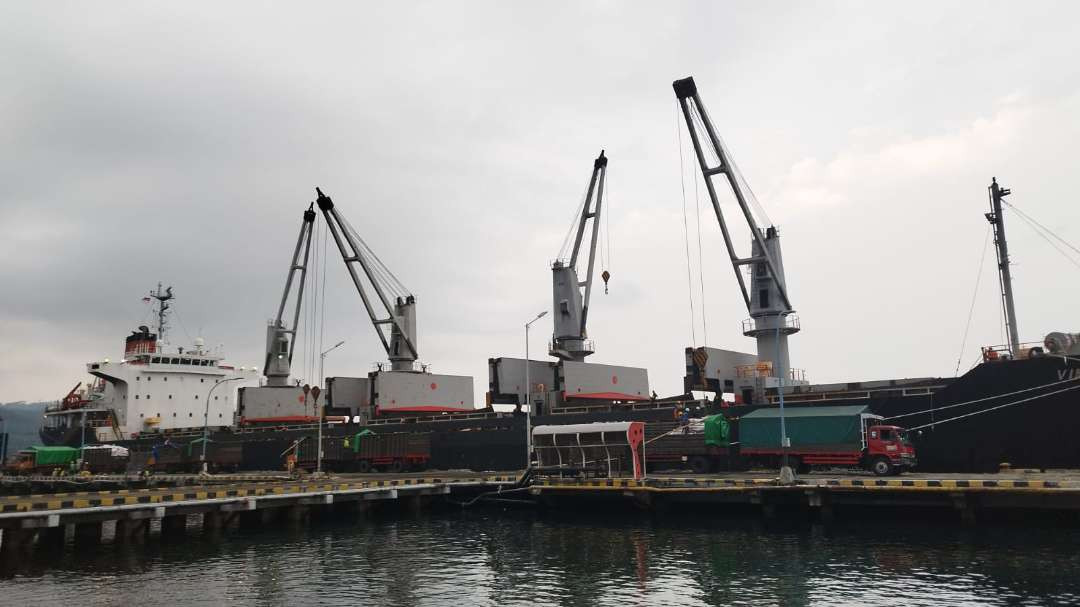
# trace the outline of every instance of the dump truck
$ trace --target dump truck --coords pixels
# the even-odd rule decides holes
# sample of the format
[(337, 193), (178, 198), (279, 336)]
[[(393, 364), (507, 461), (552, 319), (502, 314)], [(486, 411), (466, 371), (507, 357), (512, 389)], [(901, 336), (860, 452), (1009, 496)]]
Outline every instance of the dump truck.
[(915, 450), (902, 427), (884, 424), (882, 417), (871, 413), (866, 405), (846, 406), (791, 407), (784, 409), (784, 427), (788, 441), (786, 449), (781, 444), (780, 408), (771, 407), (760, 408), (739, 417), (712, 416), (705, 418), (703, 431), (682, 433), (679, 427), (647, 446), (647, 458), (650, 462), (660, 458), (669, 462), (681, 461), (697, 473), (718, 469), (744, 469), (752, 467), (780, 468), (786, 450), (788, 464), (804, 473), (816, 467), (859, 467), (881, 476), (901, 473), (914, 468), (917, 463)]
[(79, 458), (80, 449), (64, 446), (32, 446), (26, 449), (21, 450), (15, 455), (14, 462), (7, 466), (8, 470), (15, 474), (30, 474), (47, 472), (60, 469), (68, 470)]

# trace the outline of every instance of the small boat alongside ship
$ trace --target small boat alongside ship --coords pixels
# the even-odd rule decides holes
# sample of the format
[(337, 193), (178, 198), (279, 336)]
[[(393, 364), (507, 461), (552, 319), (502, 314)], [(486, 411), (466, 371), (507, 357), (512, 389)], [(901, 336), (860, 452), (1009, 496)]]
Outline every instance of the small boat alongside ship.
[[(1006, 463), (1017, 467), (1080, 468), (1080, 449), (1071, 438), (1080, 424), (1080, 335), (1054, 332), (1035, 345), (1019, 342), (1001, 205), (1009, 191), (992, 182), (989, 219), (993, 226), (1010, 344), (983, 348), (983, 360), (962, 376), (814, 384), (789, 364), (787, 340), (802, 328), (786, 287), (778, 228), (755, 222), (752, 197), (703, 106), (692, 78), (673, 83), (749, 315), (742, 332), (757, 342), (756, 354), (703, 346), (685, 349), (684, 393), (662, 400), (650, 391), (646, 369), (585, 362), (595, 349), (586, 329), (607, 162), (603, 151), (595, 161), (583, 204), (572, 229), (573, 245), (553, 265), (553, 331), (549, 361), (503, 357), (489, 359), (489, 389), (484, 409), (473, 405), (472, 377), (433, 374), (418, 359), (415, 297), (375, 255), (322, 191), (305, 213), (277, 316), (267, 329), (263, 386), (257, 369), (234, 368), (198, 341), (188, 349), (166, 345), (164, 337), (170, 290), (150, 293), (159, 304), (157, 332), (143, 326), (127, 337), (121, 363), (92, 362), (87, 367), (94, 380), (49, 408), (41, 435), (46, 444), (111, 443), (145, 453), (165, 442), (193, 444), (209, 426), (210, 443), (233, 447), (231, 462), (244, 469), (281, 468), (283, 454), (323, 438), (339, 448), (359, 433), (423, 435), (421, 441), (396, 441), (424, 453), (408, 456), (433, 468), (514, 469), (525, 465), (526, 434), (531, 426), (641, 420), (655, 425), (649, 440), (659, 440), (683, 408), (736, 418), (765, 407), (864, 406), (888, 422), (906, 427), (919, 452), (919, 469), (935, 471), (985, 471)], [(330, 377), (323, 391), (289, 377), (307, 268), (316, 203), (390, 361), (364, 377)], [(713, 178), (725, 178), (741, 208), (752, 243), (749, 255), (739, 257), (716, 196)], [(651, 451), (670, 465), (690, 465), (693, 459), (669, 447)], [(515, 412), (496, 412), (497, 404), (515, 405)], [(291, 326), (285, 314), (291, 297), (294, 305)], [(211, 397), (214, 386), (239, 380)], [(319, 409), (333, 424), (317, 424)]]

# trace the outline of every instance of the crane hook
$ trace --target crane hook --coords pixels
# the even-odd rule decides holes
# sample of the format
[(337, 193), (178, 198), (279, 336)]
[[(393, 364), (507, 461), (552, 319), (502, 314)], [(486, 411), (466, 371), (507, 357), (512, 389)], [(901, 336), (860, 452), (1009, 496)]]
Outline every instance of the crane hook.
[(604, 270), (601, 275), (605, 285), (605, 294), (608, 294), (608, 282), (610, 278), (610, 273), (606, 270)]

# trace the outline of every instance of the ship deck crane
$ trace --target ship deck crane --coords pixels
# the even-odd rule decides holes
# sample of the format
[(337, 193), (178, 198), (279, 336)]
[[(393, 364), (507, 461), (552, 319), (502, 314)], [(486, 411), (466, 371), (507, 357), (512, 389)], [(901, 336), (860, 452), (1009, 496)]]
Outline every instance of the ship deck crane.
[[(772, 374), (777, 377), (789, 369), (788, 336), (800, 330), (800, 325), (787, 291), (778, 232), (776, 226), (760, 227), (750, 207), (750, 202), (756, 202), (715, 129), (701, 100), (693, 77), (674, 81), (673, 86), (693, 144), (700, 169), (725, 242), (726, 249), (750, 317), (743, 322), (743, 334), (756, 339), (758, 361), (772, 363)], [(713, 178), (722, 174), (730, 186), (752, 238), (751, 254), (742, 258), (737, 252), (718, 199)], [(745, 281), (742, 270), (745, 265), (751, 268), (749, 284)]]
[[(569, 259), (558, 259), (552, 264), (553, 282), (554, 333), (550, 354), (562, 360), (582, 361), (593, 352), (593, 343), (587, 339), (587, 324), (589, 304), (592, 289), (595, 260), (608, 159), (603, 150), (594, 161), (593, 169), (580, 215), (576, 221), (577, 229)], [(587, 267), (584, 281), (579, 278), (577, 267), (587, 226), (591, 220), (591, 234), (589, 238)]]
[[(341, 395), (333, 397), (335, 407), (350, 406), (366, 415), (443, 413), (469, 411), (473, 410), (473, 381), (471, 377), (431, 373), (426, 365), (417, 365), (418, 356), (416, 332), (416, 299), (375, 254), (335, 207), (332, 199), (317, 188), (317, 204), (322, 212), (351, 279), (362, 300), (369, 319), (376, 331), (391, 363), (389, 369), (380, 367), (365, 378), (328, 378), (329, 392)], [(347, 383), (353, 386), (354, 402), (351, 406), (344, 388), (333, 388)]]
[[(312, 237), (312, 230), (316, 214), (312, 205), (304, 212), (300, 230), (276, 318), (267, 326), (266, 353), (263, 370), (269, 387), (288, 387), (293, 355), (292, 343), (295, 339), (301, 310)], [(295, 282), (297, 289), (292, 324), (286, 327), (283, 318), (290, 293)]]
[[(415, 298), (379, 259), (336, 209), (331, 198), (317, 189), (317, 205), (323, 214), (334, 240), (338, 247), (350, 276), (363, 302), (366, 311), (391, 362), (391, 371), (414, 371), (418, 354), (416, 344)], [(374, 301), (365, 288), (361, 272), (374, 295)]]

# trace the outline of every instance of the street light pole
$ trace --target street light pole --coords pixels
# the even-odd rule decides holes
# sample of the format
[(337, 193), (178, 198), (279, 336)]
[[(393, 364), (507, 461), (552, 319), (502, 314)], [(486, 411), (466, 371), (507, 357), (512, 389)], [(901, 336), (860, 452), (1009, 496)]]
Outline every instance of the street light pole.
[(527, 440), (526, 457), (526, 471), (531, 467), (532, 442), (531, 439), (531, 410), (532, 406), (531, 395), (529, 348), (529, 329), (532, 324), (547, 314), (545, 309), (529, 322), (525, 323), (525, 400), (528, 407), (526, 410), (526, 435)]
[[(322, 441), (323, 414), (324, 410), (319, 408), (318, 403), (318, 393), (314, 399), (318, 416), (317, 453), (317, 468), (316, 473), (321, 475), (321, 464), (323, 456)], [(320, 385), (323, 385), (325, 381), (324, 376), (324, 365), (325, 359), (328, 353), (344, 344), (344, 339), (320, 354), (319, 381)]]
[(202, 474), (208, 474), (206, 456), (208, 437), (208, 418), (210, 398), (214, 390), (221, 384), (231, 381), (241, 380), (245, 377), (234, 377), (215, 380), (214, 385), (208, 390), (204, 412), (204, 424), (202, 440), (201, 458), (201, 464)]
[(346, 341), (340, 341), (330, 348), (324, 351), (320, 355), (319, 380), (319, 385), (325, 387), (324, 374), (324, 365), (325, 359), (328, 353), (344, 344)]
[(780, 353), (780, 342), (781, 326), (784, 324), (782, 316), (781, 321), (777, 326), (776, 331), (776, 355), (775, 353), (778, 382), (777, 391), (779, 404), (781, 443), (781, 451), (782, 455), (780, 475), (781, 483), (788, 479), (793, 479), (794, 476), (789, 466), (788, 457), (788, 451), (789, 441), (786, 432), (783, 385), (784, 387), (784, 370), (781, 363), (783, 358)]

